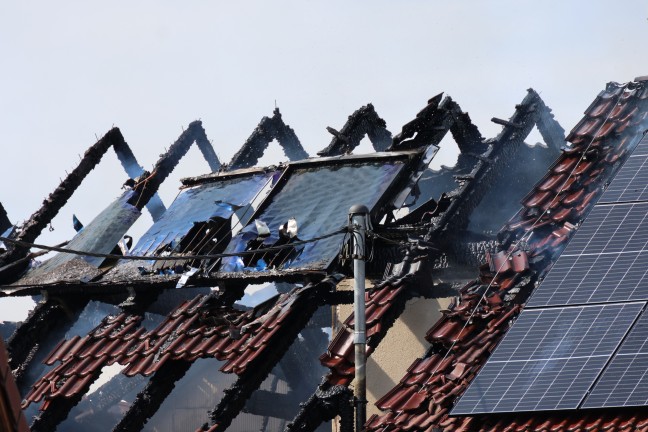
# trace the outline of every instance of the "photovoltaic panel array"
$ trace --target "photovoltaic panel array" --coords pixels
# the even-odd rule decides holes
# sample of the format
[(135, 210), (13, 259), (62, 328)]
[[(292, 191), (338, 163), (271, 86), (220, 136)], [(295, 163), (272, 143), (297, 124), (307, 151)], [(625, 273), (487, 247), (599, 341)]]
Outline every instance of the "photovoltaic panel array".
[(610, 205), (599, 205), (595, 207), (542, 283), (535, 291), (526, 307), (536, 307), (598, 303), (616, 301), (648, 300), (648, 202)]
[(609, 186), (602, 197), (599, 203), (625, 202), (629, 201), (648, 200), (648, 157), (645, 155), (634, 155), (625, 162), (623, 167)]
[(612, 181), (541, 285), (536, 289), (528, 302), (526, 307), (537, 307), (582, 304), (616, 301), (648, 300), (648, 212), (648, 135), (639, 143)]
[(593, 385), (595, 380), (630, 328), (646, 303), (635, 303), (557, 308), (524, 311), (496, 349), (486, 365), (474, 380), (452, 411), (452, 415), (543, 410), (573, 409), (577, 408)]
[(648, 405), (648, 317), (644, 312), (648, 295), (648, 135), (641, 140), (616, 175), (552, 269), (534, 292), (525, 309), (452, 411), (453, 416), (484, 413), (615, 407)]
[(583, 408), (622, 407), (629, 406), (641, 406), (648, 405), (648, 316), (644, 313), (635, 325), (608, 367), (604, 371), (591, 393), (583, 404)]

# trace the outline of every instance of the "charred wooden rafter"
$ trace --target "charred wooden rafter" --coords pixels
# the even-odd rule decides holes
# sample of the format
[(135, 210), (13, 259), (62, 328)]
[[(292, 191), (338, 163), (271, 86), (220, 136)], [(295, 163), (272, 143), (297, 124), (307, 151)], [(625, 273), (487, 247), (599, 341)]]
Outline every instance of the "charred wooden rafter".
[[(547, 146), (557, 152), (562, 148), (566, 141), (565, 131), (564, 129), (555, 118), (551, 110), (545, 103), (539, 95), (535, 100), (535, 108), (537, 112), (536, 122), (536, 126)], [(533, 91), (531, 88), (529, 91)]]
[(162, 403), (174, 388), (176, 383), (184, 376), (191, 366), (191, 363), (186, 361), (175, 361), (164, 364), (160, 369), (149, 381), (145, 388), (139, 393), (127, 412), (118, 424), (113, 428), (113, 432), (126, 432), (142, 430), (147, 421), (156, 413)]
[(253, 132), (240, 149), (234, 156), (228, 165), (228, 170), (252, 167), (256, 165), (258, 161), (263, 155), (270, 142), (276, 139), (283, 149), (286, 156), (290, 161), (300, 160), (308, 158), (308, 154), (303, 148), (293, 129), (284, 123), (280, 112), (277, 107), (273, 113), (273, 117), (263, 117), (258, 125)]
[[(152, 201), (152, 205), (149, 209), (155, 220), (164, 212), (164, 207), (157, 194), (158, 188), (188, 150), (191, 143), (195, 142), (202, 152), (212, 169), (218, 169), (220, 164), (200, 122), (195, 120), (189, 127), (161, 158), (156, 165), (152, 175), (146, 176), (118, 128), (113, 128), (87, 150), (78, 165), (44, 201), (42, 207), (31, 216), (21, 227), (15, 237), (18, 240), (31, 243), (35, 241), (44, 229), (67, 202), (85, 178), (100, 162), (104, 154), (112, 147), (129, 176), (147, 177), (138, 184), (140, 194), (136, 194), (136, 207), (141, 210)], [(0, 256), (0, 279), (16, 277), (28, 263), (25, 259), (20, 266), (11, 266), (2, 272), (2, 268), (27, 256), (29, 249), (13, 245), (7, 245), (7, 251)]]
[(88, 299), (76, 296), (72, 297), (53, 298), (46, 301), (39, 302), (22, 324), (18, 326), (7, 342), (7, 348), (10, 359), (10, 366), (20, 389), (25, 391), (25, 384), (29, 385), (32, 383), (24, 383), (23, 379), (29, 365), (39, 348), (47, 338), (53, 334), (63, 335), (79, 317), (84, 307), (88, 303)]
[(321, 156), (336, 156), (351, 153), (360, 143), (365, 136), (368, 136), (376, 151), (384, 151), (390, 146), (392, 137), (390, 132), (386, 129), (386, 122), (380, 118), (372, 104), (369, 104), (360, 108), (348, 117), (348, 120), (340, 131), (327, 126), (327, 129), (333, 136), (331, 143), (324, 149), (317, 154)]
[(443, 94), (441, 93), (428, 100), (428, 104), (418, 113), (414, 119), (403, 126), (400, 133), (394, 136), (392, 144), (387, 150), (403, 150), (424, 147), (432, 144), (437, 145), (455, 121), (450, 111), (446, 109), (442, 100)]
[(172, 172), (194, 143), (200, 148), (204, 155), (210, 155), (207, 160), (212, 160), (209, 167), (221, 167), (211, 146), (208, 140), (201, 121), (193, 121), (188, 127), (158, 160), (150, 173), (145, 173), (139, 177), (133, 187), (136, 193), (131, 199), (130, 204), (141, 210), (157, 192), (160, 186)]
[(230, 388), (224, 391), (224, 396), (216, 407), (210, 414), (211, 424), (210, 431), (223, 431), (227, 429), (233, 420), (244, 407), (247, 400), (266, 378), (275, 366), (279, 362), (320, 305), (320, 298), (323, 293), (332, 290), (339, 280), (340, 276), (332, 276), (319, 283), (304, 288), (304, 293), (296, 299), (291, 308), (300, 312), (292, 315), (292, 319), (283, 323), (280, 329), (273, 337), (272, 343), (273, 347), (267, 356), (259, 357), (246, 367), (245, 371)]
[(354, 429), (353, 423), (354, 418), (352, 401), (353, 395), (351, 391), (348, 387), (340, 385), (331, 386), (325, 378), (322, 383), (311, 397), (302, 405), (298, 414), (291, 422), (286, 425), (285, 432), (307, 432), (316, 430), (321, 424), (334, 418), (340, 415), (340, 432), (352, 432)]

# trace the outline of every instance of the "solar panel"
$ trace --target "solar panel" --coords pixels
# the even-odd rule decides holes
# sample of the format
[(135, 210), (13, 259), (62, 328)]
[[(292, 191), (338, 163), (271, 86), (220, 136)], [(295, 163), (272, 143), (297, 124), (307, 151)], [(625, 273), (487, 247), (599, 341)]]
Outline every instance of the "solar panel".
[[(128, 202), (133, 196), (133, 191), (126, 191), (100, 213), (86, 226), (79, 232), (74, 237), (67, 245), (68, 249), (87, 251), (105, 254), (110, 253), (142, 213)], [(28, 273), (28, 277), (33, 278), (44, 277), (73, 259), (80, 259), (78, 255), (61, 252)], [(98, 267), (105, 259), (87, 256), (82, 258), (91, 265)], [(73, 278), (73, 272), (68, 272), (68, 277)], [(78, 278), (84, 276), (80, 274)]]
[(272, 172), (265, 173), (261, 172), (229, 179), (216, 179), (212, 182), (195, 186), (182, 190), (171, 205), (158, 221), (143, 235), (132, 251), (132, 255), (153, 255), (160, 246), (166, 243), (175, 243), (185, 236), (196, 222), (207, 221), (214, 217), (229, 218), (235, 213), (237, 208), (242, 207), (241, 218), (244, 224), (254, 211), (245, 207), (264, 187), (272, 175)]
[(584, 403), (582, 408), (594, 408), (648, 405), (648, 316), (644, 313), (637, 322), (613, 359), (610, 364), (605, 370)]
[(452, 415), (539, 410), (573, 409), (577, 408), (646, 303), (627, 303), (610, 305), (581, 306), (524, 311), (496, 349), (486, 365), (473, 381), (452, 411)]
[[(338, 230), (348, 223), (348, 211), (351, 206), (358, 203), (364, 204), (370, 209), (374, 208), (397, 177), (404, 165), (404, 160), (384, 160), (359, 162), (354, 160), (344, 164), (326, 165), (315, 165), (303, 164), (295, 167), (277, 193), (269, 200), (267, 206), (254, 218), (266, 223), (271, 233), (264, 241), (264, 246), (270, 246), (279, 239), (279, 227), (291, 218), (295, 218), (298, 225), (298, 236), (302, 239), (309, 239)], [(296, 258), (292, 261), (281, 264), (281, 268), (299, 268), (318, 269), (325, 268), (337, 257), (344, 234), (341, 234), (301, 246)], [(255, 223), (250, 223), (232, 240), (225, 252), (238, 252), (246, 249), (249, 241), (257, 238)], [(232, 272), (242, 270), (239, 258), (225, 258), (220, 271)]]
[(534, 292), (527, 304), (527, 307), (582, 304), (617, 301), (648, 300), (648, 240), (648, 202), (607, 205), (599, 205), (594, 208), (543, 282)]
[(648, 134), (639, 143), (617, 174), (543, 282), (534, 292), (525, 309), (452, 411), (452, 415), (648, 405), (648, 315), (637, 318), (646, 304), (637, 300), (648, 301)]
[(624, 164), (615, 177), (605, 192), (599, 203), (603, 203), (648, 200), (648, 155), (637, 155), (633, 154)]
[(647, 155), (648, 153), (648, 134), (645, 134), (636, 147), (633, 151), (633, 156), (638, 155)]

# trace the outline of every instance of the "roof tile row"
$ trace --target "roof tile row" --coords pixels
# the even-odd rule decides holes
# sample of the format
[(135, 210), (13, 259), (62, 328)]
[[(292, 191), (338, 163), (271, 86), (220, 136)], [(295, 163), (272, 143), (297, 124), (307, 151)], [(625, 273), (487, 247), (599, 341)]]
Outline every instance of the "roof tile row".
[(285, 320), (290, 316), (300, 312), (291, 306), (297, 298), (305, 293), (311, 286), (292, 289), (292, 291), (246, 312), (220, 305), (214, 295), (202, 295), (183, 303), (173, 311), (153, 330), (148, 332), (139, 325), (142, 317), (125, 313), (107, 317), (94, 330), (84, 337), (76, 336), (57, 345), (44, 362), (49, 365), (61, 362), (35, 383), (25, 398), (24, 407), (35, 401), (47, 400), (41, 409), (46, 410), (51, 399), (59, 397), (70, 398), (86, 391), (88, 386), (96, 379), (103, 367), (116, 363), (124, 365), (123, 373), (128, 376), (140, 375), (151, 376), (167, 362), (181, 360), (192, 362), (199, 358), (213, 357), (224, 362), (220, 370), (226, 373), (243, 374), (248, 366), (270, 346)]

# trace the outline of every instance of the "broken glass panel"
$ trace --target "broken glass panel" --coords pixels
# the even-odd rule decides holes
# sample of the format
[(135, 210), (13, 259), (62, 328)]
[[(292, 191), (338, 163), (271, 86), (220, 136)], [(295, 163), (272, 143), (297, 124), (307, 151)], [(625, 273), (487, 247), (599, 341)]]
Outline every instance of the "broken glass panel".
[(273, 172), (261, 172), (252, 175), (219, 180), (191, 187), (183, 190), (163, 215), (142, 237), (132, 251), (132, 255), (159, 255), (165, 252), (194, 252), (215, 253), (219, 246), (225, 247), (233, 230), (235, 232), (245, 225), (254, 211), (251, 204), (254, 198), (264, 187), (273, 176)]
[[(142, 213), (135, 207), (127, 202), (133, 195), (133, 191), (127, 191), (104, 210), (87, 226), (80, 230), (66, 247), (70, 249), (105, 254), (111, 253), (115, 247), (122, 239), (128, 230)], [(38, 267), (28, 272), (26, 278), (34, 280), (43, 277), (58, 279), (68, 279), (72, 277), (82, 278), (84, 274), (92, 274), (88, 267), (99, 267), (104, 260), (103, 258), (74, 255), (67, 253), (59, 253)], [(90, 265), (70, 266), (69, 273), (61, 268), (71, 260), (81, 260)], [(40, 280), (41, 284), (48, 281)]]

